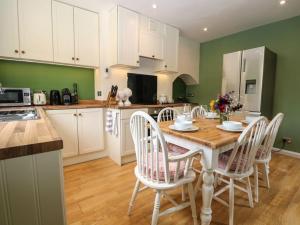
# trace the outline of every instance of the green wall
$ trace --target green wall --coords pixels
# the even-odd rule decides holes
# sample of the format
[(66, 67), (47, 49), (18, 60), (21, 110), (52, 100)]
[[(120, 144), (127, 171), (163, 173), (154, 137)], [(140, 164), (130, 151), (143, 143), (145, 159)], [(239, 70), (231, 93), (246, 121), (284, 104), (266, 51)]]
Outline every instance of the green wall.
[(29, 87), (33, 90), (46, 90), (49, 95), (51, 89), (55, 89), (60, 90), (66, 87), (72, 91), (73, 90), (72, 86), (74, 82), (78, 83), (79, 95), (79, 99), (94, 99), (94, 70), (90, 69), (64, 66), (35, 63), (21, 62), (16, 61), (0, 60), (0, 83), (2, 83), (2, 86), (15, 87)]
[(281, 138), (285, 136), (292, 137), (293, 143), (285, 148), (290, 150), (300, 152), (300, 74), (300, 15), (293, 18), (252, 29), (201, 44), (200, 59), (200, 70), (199, 85), (188, 86), (187, 93), (194, 93), (195, 97), (189, 99), (192, 101), (202, 104), (208, 104), (209, 100), (216, 97), (220, 93), (221, 87), (222, 65), (222, 60), (223, 54), (240, 50), (262, 46), (266, 46), (277, 54), (277, 62), (274, 98), (274, 114), (281, 112), (285, 113), (285, 118), (278, 134), (276, 146), (281, 147)]

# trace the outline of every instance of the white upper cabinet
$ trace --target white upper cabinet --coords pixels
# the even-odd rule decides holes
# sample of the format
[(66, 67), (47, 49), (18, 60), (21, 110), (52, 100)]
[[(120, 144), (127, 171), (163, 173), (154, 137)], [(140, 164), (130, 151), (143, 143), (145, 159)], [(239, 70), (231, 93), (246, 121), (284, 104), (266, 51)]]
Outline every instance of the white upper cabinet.
[(0, 32), (1, 30), (0, 39), (0, 56), (7, 57), (19, 57), (19, 48), (18, 27), (18, 19), (17, 10), (18, 4), (17, 0), (1, 0), (0, 3)]
[(163, 60), (160, 64), (159, 69), (158, 67), (157, 71), (166, 72), (173, 72), (173, 73), (178, 71), (178, 56), (179, 36), (179, 30), (176, 28), (168, 25), (164, 25), (164, 44), (163, 48), (164, 52), (163, 54), (164, 56)]
[(74, 24), (73, 13), (74, 7), (59, 2), (53, 1), (52, 5), (53, 33), (53, 38), (54, 58), (54, 62), (64, 63), (69, 64), (75, 64), (74, 36)]
[(116, 66), (116, 65), (132, 67), (139, 67), (138, 41), (139, 43), (139, 15), (135, 12), (129, 10), (119, 6), (118, 6), (111, 10), (110, 15), (110, 34), (111, 50), (110, 55), (111, 53), (111, 59), (110, 66)]
[(151, 18), (141, 15), (140, 16), (140, 29), (139, 50), (139, 55), (145, 57), (157, 59), (163, 59), (164, 55), (163, 52), (164, 44), (163, 29), (164, 25), (158, 21), (155, 20)]
[(98, 14), (90, 11), (74, 7), (74, 22), (75, 28), (74, 26), (75, 42), (75, 64), (79, 65), (95, 67), (99, 67), (99, 19)]
[(21, 58), (36, 60), (45, 61), (53, 61), (52, 31), (51, 14), (51, 0), (19, 0), (18, 3), (19, 27), (19, 38), (20, 44)]
[(78, 128), (79, 148), (79, 152), (80, 154), (89, 153), (97, 151), (104, 149), (104, 142), (103, 135), (104, 137), (103, 128), (103, 109), (79, 109), (77, 110), (78, 116)]

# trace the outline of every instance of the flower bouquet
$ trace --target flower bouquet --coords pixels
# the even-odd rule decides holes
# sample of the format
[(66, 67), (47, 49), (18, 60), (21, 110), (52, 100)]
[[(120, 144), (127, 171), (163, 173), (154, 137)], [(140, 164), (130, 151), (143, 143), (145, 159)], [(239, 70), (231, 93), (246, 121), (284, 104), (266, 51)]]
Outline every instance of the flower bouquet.
[(239, 103), (234, 95), (234, 91), (231, 91), (222, 96), (220, 95), (219, 94), (218, 98), (210, 101), (210, 110), (213, 112), (217, 112), (220, 116), (220, 122), (223, 123), (223, 121), (229, 120), (229, 115), (232, 111), (233, 112), (240, 110), (243, 106), (243, 105)]

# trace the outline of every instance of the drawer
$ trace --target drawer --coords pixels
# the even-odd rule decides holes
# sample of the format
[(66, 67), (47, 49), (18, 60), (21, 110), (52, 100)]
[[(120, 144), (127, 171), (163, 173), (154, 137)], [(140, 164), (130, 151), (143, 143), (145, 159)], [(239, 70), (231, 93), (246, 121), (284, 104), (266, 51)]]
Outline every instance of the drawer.
[(121, 112), (121, 120), (128, 119), (130, 119), (131, 115), (135, 112), (138, 111), (142, 111), (148, 113), (148, 109), (146, 108), (142, 108), (140, 109), (122, 109)]

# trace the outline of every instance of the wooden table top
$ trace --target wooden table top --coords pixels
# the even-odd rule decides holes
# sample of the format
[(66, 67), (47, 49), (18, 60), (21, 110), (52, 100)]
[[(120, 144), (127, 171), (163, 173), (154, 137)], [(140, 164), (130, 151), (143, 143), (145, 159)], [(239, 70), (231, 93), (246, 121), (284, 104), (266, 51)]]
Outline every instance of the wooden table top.
[(0, 160), (18, 157), (35, 154), (57, 150), (62, 149), (63, 145), (62, 139), (60, 138), (46, 115), (44, 110), (40, 107), (36, 107), (40, 118), (36, 120), (18, 121), (0, 122)]
[[(220, 130), (215, 126), (220, 124), (219, 119), (198, 119), (192, 124), (200, 128), (198, 131), (192, 132), (182, 132), (173, 130), (168, 127), (175, 122), (171, 121), (160, 122), (159, 125), (162, 132), (195, 142), (206, 146), (212, 149), (216, 149), (222, 147), (226, 145), (235, 143), (239, 137), (241, 133), (239, 132), (229, 132)], [(240, 121), (241, 119), (240, 117), (236, 117), (231, 120)]]

